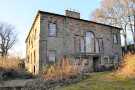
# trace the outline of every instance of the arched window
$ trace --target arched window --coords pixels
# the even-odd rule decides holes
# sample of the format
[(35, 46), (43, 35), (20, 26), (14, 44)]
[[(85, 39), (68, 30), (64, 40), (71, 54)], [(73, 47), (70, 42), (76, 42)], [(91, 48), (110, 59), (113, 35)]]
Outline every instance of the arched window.
[(95, 41), (94, 33), (92, 32), (86, 32), (85, 35), (85, 41), (86, 53), (93, 53), (94, 51), (95, 45), (94, 47), (95, 43), (94, 45), (95, 42), (94, 39)]

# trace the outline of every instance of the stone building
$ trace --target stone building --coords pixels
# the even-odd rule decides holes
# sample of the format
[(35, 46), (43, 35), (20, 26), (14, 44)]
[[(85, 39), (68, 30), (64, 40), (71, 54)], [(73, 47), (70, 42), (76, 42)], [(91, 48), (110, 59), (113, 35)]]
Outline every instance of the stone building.
[(66, 10), (64, 15), (41, 11), (38, 11), (29, 33), (26, 39), (26, 53), (27, 59), (25, 63), (26, 63), (26, 68), (31, 72), (34, 74), (38, 74), (47, 64), (54, 63), (58, 62), (64, 55), (70, 57), (70, 60), (76, 60), (85, 59), (88, 61), (88, 65), (90, 69), (90, 71), (95, 71), (97, 67), (101, 65), (108, 66), (112, 65), (117, 64), (119, 63), (122, 55), (121, 45), (120, 34), (120, 28), (115, 27), (95, 22), (86, 20), (80, 19), (80, 13), (73, 11)]

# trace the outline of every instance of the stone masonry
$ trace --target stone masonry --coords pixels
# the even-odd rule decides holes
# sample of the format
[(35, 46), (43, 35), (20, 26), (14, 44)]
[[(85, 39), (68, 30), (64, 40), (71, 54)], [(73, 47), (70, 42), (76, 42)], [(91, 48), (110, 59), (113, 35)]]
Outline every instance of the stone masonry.
[[(38, 11), (38, 12), (30, 31), (27, 37), (26, 42), (26, 54), (27, 58), (25, 62), (26, 66), (27, 69), (34, 74), (39, 74), (46, 65), (49, 64), (49, 51), (55, 51), (55, 59), (56, 59), (54, 63), (57, 63), (62, 57), (66, 55), (66, 56), (70, 57), (70, 60), (79, 60), (86, 59), (88, 62), (89, 70), (92, 71), (96, 71), (100, 66), (104, 66), (108, 67), (112, 65), (118, 65), (120, 62), (122, 54), (121, 46), (120, 33), (120, 28), (115, 27), (91, 21), (80, 19), (80, 13), (72, 11), (66, 10), (66, 11), (65, 15), (61, 15), (53, 13), (41, 11)], [(54, 23), (55, 26), (56, 24), (56, 36), (50, 36), (48, 35), (49, 31), (49, 23)], [(92, 39), (88, 37), (86, 40), (87, 36), (86, 32), (91, 32), (90, 35), (92, 34)], [(88, 52), (88, 47), (90, 47), (91, 52)], [(81, 45), (81, 39), (85, 41)], [(93, 40), (93, 44), (92, 41), (88, 42), (88, 40)], [(84, 47), (84, 52), (83, 50), (81, 51)], [(87, 46), (87, 45), (91, 45), (92, 46)]]

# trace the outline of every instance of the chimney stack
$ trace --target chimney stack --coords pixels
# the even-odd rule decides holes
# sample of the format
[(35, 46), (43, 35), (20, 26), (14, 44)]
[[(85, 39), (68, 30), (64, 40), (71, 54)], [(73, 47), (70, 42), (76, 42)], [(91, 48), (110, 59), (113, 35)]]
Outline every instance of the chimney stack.
[(65, 10), (65, 16), (67, 16), (80, 19), (80, 13), (75, 11), (67, 10)]

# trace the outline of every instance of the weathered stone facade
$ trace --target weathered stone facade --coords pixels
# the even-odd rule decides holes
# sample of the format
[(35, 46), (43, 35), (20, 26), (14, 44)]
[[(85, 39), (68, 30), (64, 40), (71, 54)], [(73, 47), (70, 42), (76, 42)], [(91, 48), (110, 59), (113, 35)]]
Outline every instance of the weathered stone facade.
[[(66, 15), (62, 15), (41, 11), (39, 11), (36, 17), (28, 36), (26, 40), (26, 48), (27, 46), (26, 53), (27, 58), (26, 62), (26, 66), (29, 71), (35, 74), (38, 74), (42, 69), (45, 65), (49, 63), (48, 56), (48, 52), (51, 51), (55, 51), (56, 57), (56, 62), (62, 58), (65, 55), (69, 56), (71, 60), (80, 60), (80, 58), (87, 59), (89, 64), (90, 71), (94, 71), (96, 66), (97, 67), (101, 65), (108, 66), (116, 64), (118, 64), (120, 61), (122, 53), (121, 48), (120, 32), (120, 28), (110, 26), (86, 20), (80, 19), (80, 14), (76, 12), (66, 10)], [(93, 34), (93, 48), (90, 49), (95, 51), (91, 52), (87, 52), (86, 41), (88, 41), (84, 38), (88, 35), (86, 35), (86, 32), (92, 32)], [(48, 36), (49, 30), (49, 23), (53, 23), (56, 24), (56, 36)], [(85, 39), (84, 42), (84, 51), (81, 52), (81, 38)], [(115, 43), (114, 42), (114, 38), (115, 40), (116, 38)], [(98, 44), (102, 44), (101, 46)], [(116, 37), (113, 36), (116, 35)]]

